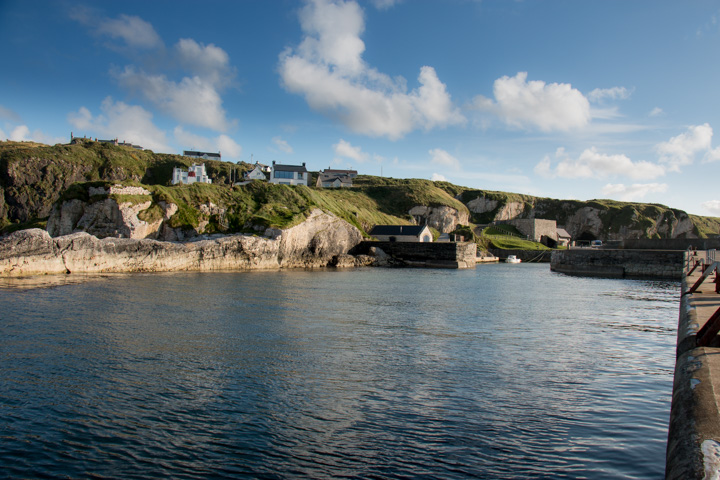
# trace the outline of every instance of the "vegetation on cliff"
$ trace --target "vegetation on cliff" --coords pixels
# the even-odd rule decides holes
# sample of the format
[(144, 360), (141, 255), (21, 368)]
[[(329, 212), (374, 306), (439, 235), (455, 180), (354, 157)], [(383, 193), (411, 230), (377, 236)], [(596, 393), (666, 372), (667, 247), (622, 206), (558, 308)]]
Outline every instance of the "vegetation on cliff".
[[(672, 227), (683, 221), (693, 222), (689, 227), (694, 236), (703, 237), (720, 234), (720, 219), (696, 216), (660, 205), (599, 200), (586, 201), (560, 200), (511, 193), (474, 189), (441, 182), (417, 179), (395, 179), (361, 175), (356, 178), (352, 189), (320, 189), (313, 187), (294, 187), (258, 182), (233, 187), (232, 182), (253, 167), (248, 164), (203, 160), (213, 184), (170, 185), (173, 167), (189, 167), (195, 160), (179, 155), (161, 154), (82, 139), (77, 144), (48, 146), (29, 142), (0, 142), (0, 227), (2, 231), (40, 225), (50, 214), (55, 202), (76, 198), (90, 202), (101, 199), (88, 198), (88, 186), (108, 186), (112, 184), (141, 185), (151, 192), (152, 205), (140, 214), (141, 220), (156, 221), (166, 213), (161, 204), (175, 204), (178, 208), (168, 222), (169, 227), (190, 230), (201, 228), (204, 233), (258, 231), (265, 228), (286, 228), (302, 222), (313, 208), (318, 208), (333, 213), (366, 232), (376, 223), (409, 224), (416, 220), (408, 213), (415, 206), (439, 207), (446, 206), (468, 215), (471, 224), (488, 224), (503, 217), (555, 219), (560, 226), (578, 222), (578, 212), (586, 212), (588, 218), (596, 218), (600, 226), (598, 232), (601, 237), (631, 235), (637, 238), (667, 238)], [(481, 243), (503, 244), (501, 238), (482, 238), (474, 233), (470, 224), (468, 236)], [(133, 203), (147, 202), (147, 197), (131, 198), (123, 195), (115, 200)]]

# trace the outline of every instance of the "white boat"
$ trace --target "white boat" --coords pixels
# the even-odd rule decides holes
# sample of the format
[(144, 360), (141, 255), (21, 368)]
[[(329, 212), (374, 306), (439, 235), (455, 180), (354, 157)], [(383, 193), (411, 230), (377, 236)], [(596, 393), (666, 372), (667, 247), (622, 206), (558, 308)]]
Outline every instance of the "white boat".
[(505, 263), (521, 263), (521, 260), (514, 255), (510, 255), (506, 258)]

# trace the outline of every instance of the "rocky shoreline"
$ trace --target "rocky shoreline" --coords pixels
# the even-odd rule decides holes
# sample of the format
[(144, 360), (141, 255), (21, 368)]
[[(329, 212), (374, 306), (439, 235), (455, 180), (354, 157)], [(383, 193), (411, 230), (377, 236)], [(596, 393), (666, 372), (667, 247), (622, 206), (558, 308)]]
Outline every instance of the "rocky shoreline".
[(79, 232), (52, 238), (48, 232), (40, 229), (31, 229), (14, 232), (0, 242), (0, 277), (15, 277), (46, 274), (155, 272), (295, 268), (316, 268), (329, 266), (348, 267), (377, 264), (379, 257), (364, 255), (352, 256), (347, 253), (363, 239), (358, 229), (339, 218), (315, 209), (303, 224), (284, 230), (269, 231), (267, 236), (237, 234), (186, 242), (175, 242), (146, 239), (114, 238), (98, 238), (85, 232)]

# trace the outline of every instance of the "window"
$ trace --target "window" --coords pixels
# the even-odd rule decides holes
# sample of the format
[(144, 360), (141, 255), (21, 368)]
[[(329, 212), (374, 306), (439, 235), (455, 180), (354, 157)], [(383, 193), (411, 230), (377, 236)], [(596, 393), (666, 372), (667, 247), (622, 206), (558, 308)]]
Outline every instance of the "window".
[(277, 171), (277, 169), (274, 173), (274, 178), (278, 178), (293, 179), (294, 177), (294, 172), (288, 171)]

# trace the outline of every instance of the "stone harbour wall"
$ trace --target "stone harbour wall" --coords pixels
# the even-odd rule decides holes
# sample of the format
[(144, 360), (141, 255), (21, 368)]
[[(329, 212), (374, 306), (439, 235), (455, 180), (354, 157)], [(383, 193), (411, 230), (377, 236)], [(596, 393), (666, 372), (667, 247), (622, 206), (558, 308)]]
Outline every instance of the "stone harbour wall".
[(472, 268), (476, 266), (477, 245), (472, 242), (391, 242), (363, 241), (350, 253), (357, 254), (368, 254), (372, 247), (376, 247), (394, 259), (408, 266), (415, 266), (445, 268)]
[(630, 250), (611, 250), (586, 248), (582, 249), (556, 250), (551, 253), (551, 270), (566, 274), (584, 276), (599, 276), (617, 278), (657, 278), (680, 279), (682, 275), (683, 259), (684, 251)]

